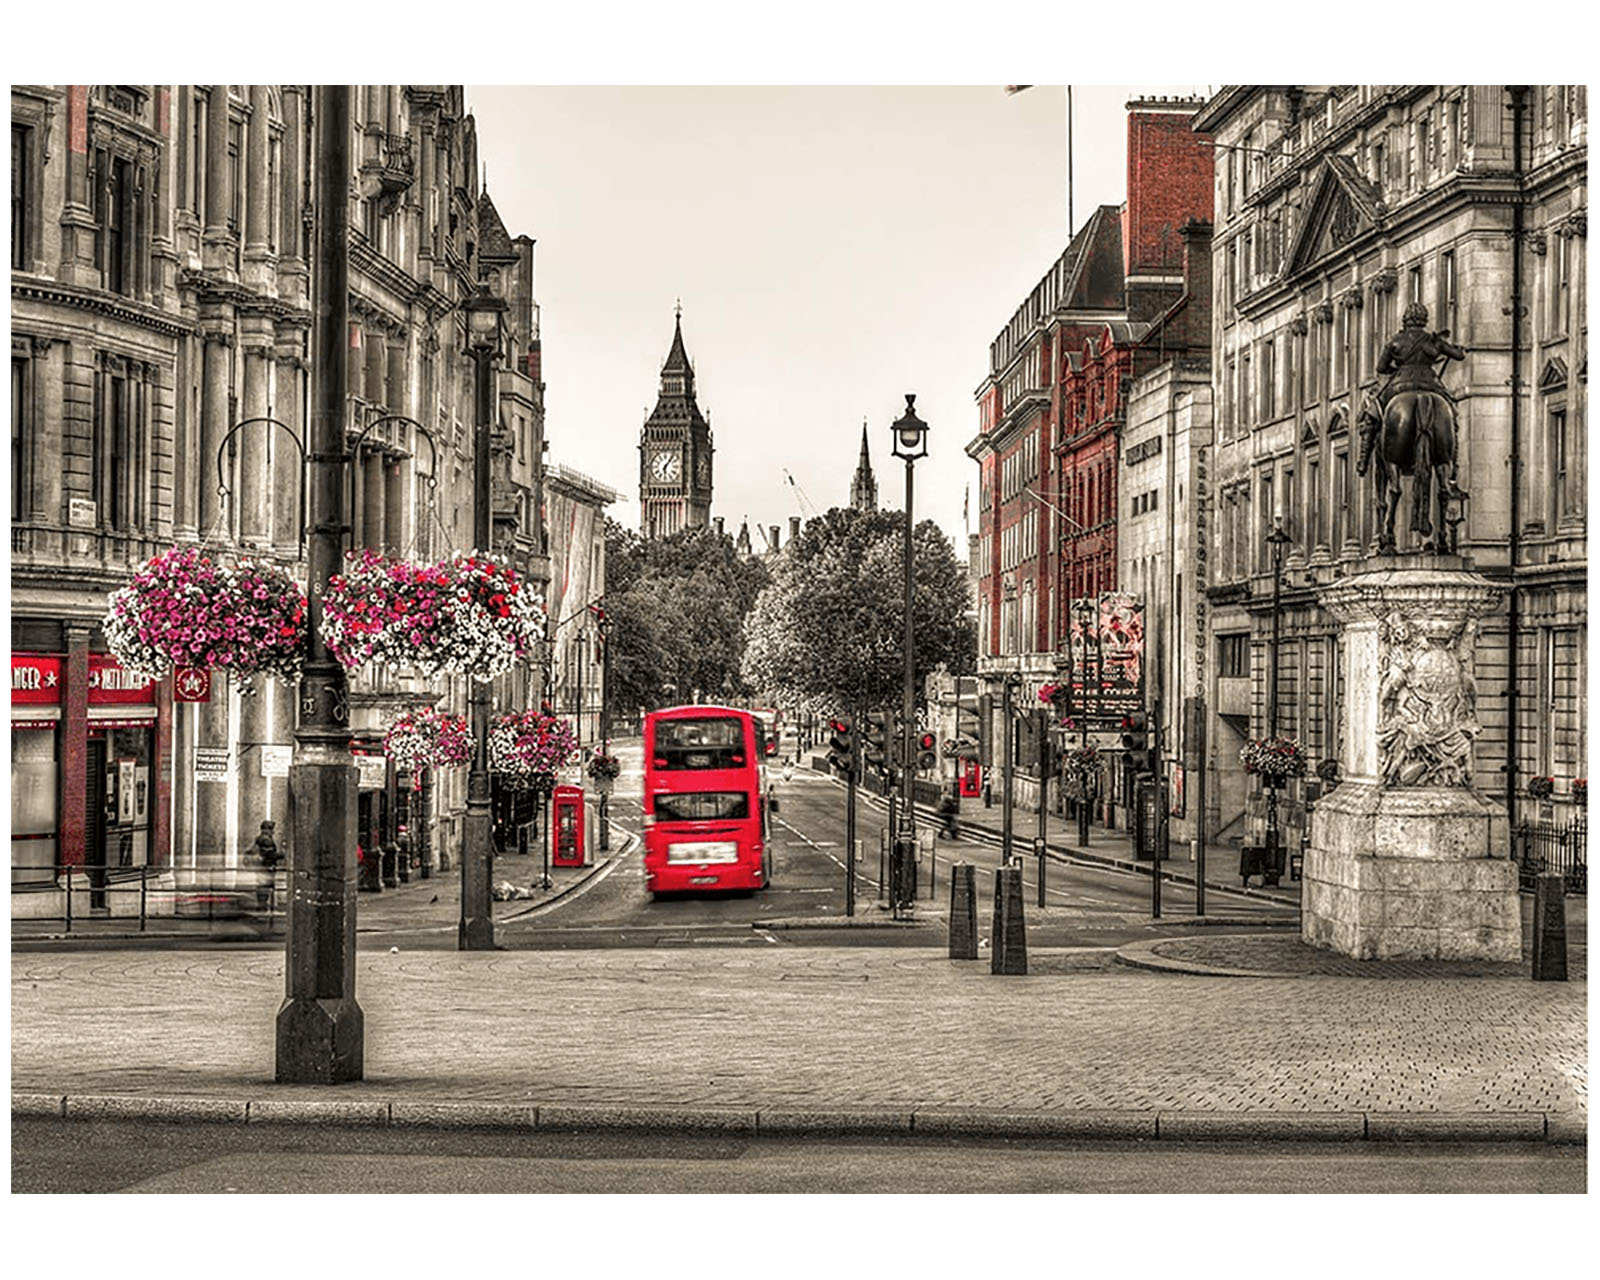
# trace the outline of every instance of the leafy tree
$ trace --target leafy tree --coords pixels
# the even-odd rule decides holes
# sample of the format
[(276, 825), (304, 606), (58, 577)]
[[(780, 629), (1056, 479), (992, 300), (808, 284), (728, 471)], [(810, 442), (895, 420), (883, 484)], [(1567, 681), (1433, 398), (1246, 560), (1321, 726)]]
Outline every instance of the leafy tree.
[[(744, 680), (754, 688), (785, 703), (809, 710), (888, 706), (898, 701), (903, 685), (903, 514), (836, 508), (809, 522), (773, 574), (772, 582), (756, 601), (745, 625)], [(915, 636), (915, 679), (919, 685), (939, 665), (959, 674), (972, 671), (976, 648), (965, 569), (935, 522), (924, 521), (913, 529), (913, 616)]]
[(747, 692), (741, 676), (744, 618), (769, 579), (762, 562), (736, 556), (731, 538), (697, 527), (657, 540), (646, 540), (609, 520), (607, 524), (607, 611), (612, 623), (612, 697), (618, 708), (653, 707), (689, 699), (697, 688), (702, 700), (737, 699)]

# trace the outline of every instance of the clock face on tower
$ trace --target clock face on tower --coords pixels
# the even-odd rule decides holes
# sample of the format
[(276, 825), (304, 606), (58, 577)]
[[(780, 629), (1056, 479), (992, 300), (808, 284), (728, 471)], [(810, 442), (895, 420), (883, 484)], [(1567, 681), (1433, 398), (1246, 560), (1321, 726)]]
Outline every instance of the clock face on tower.
[(650, 462), (650, 475), (659, 482), (668, 483), (676, 481), (680, 471), (680, 461), (676, 452), (658, 451), (652, 455)]

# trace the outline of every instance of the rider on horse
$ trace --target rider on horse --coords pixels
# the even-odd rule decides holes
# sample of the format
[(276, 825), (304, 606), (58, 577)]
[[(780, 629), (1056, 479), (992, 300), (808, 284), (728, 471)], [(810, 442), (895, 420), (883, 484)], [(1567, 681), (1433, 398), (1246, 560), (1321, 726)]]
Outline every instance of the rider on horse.
[(1429, 311), (1423, 303), (1413, 302), (1406, 307), (1402, 319), (1403, 328), (1385, 346), (1378, 360), (1377, 373), (1390, 375), (1390, 380), (1378, 393), (1377, 416), (1363, 415), (1361, 422), (1361, 446), (1357, 467), (1357, 474), (1365, 475), (1382, 423), (1383, 411), (1393, 397), (1403, 392), (1433, 392), (1453, 402), (1435, 367), (1441, 360), (1464, 360), (1467, 351), (1448, 340), (1448, 330), (1431, 333), (1427, 330)]

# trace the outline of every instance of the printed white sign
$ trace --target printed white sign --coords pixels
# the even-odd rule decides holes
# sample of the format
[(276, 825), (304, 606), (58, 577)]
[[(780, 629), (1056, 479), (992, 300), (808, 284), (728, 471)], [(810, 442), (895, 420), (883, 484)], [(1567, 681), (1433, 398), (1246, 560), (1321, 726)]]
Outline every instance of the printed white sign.
[(285, 778), (289, 776), (293, 750), (292, 746), (284, 745), (263, 745), (259, 748), (260, 756), (260, 773), (263, 778)]

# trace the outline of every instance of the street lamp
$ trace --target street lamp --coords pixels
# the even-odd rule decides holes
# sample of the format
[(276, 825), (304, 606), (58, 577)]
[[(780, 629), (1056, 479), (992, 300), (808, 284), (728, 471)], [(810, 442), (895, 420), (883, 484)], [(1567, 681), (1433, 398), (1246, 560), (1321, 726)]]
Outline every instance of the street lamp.
[[(492, 697), (490, 681), (473, 675), (470, 698), (474, 740), (471, 768), (469, 772), (464, 850), (461, 865), (461, 911), (458, 932), (458, 950), (494, 949), (494, 939), (490, 884), (491, 833), (488, 731)], [(508, 303), (484, 286), (462, 302), (467, 324), (468, 351), (474, 362), (475, 416), (474, 447), (474, 553), (488, 554), (491, 542), (492, 507), (490, 450), (494, 403), (493, 364), (500, 352), (502, 314), (510, 309)]]
[[(1273, 531), (1265, 538), (1271, 551), (1272, 567), (1272, 636), (1269, 651), (1269, 676), (1267, 696), (1267, 738), (1276, 738), (1278, 731), (1279, 650), (1280, 646), (1282, 565), (1285, 547), (1291, 540), (1290, 535), (1284, 531), (1282, 515), (1275, 515)], [(1266, 797), (1266, 811), (1267, 867), (1263, 874), (1264, 883), (1278, 884), (1281, 865), (1277, 797), (1277, 778), (1271, 775), (1262, 775)]]
[(910, 910), (915, 899), (914, 755), (913, 751), (915, 683), (913, 603), (913, 470), (915, 461), (927, 455), (927, 425), (914, 413), (915, 393), (906, 393), (906, 411), (892, 426), (893, 439), (892, 454), (905, 462), (905, 515), (903, 548), (904, 624), (903, 647), (904, 652), (902, 720), (902, 792), (892, 880), (894, 887), (891, 904), (896, 915)]
[(276, 1080), (286, 1084), (339, 1084), (364, 1077), (364, 1016), (356, 998), (354, 872), (358, 776), (349, 751), (348, 686), (344, 670), (322, 639), (322, 597), (329, 581), (340, 569), (345, 511), (343, 482), (349, 286), (348, 187), (350, 180), (350, 86), (330, 85), (316, 88), (315, 258), (316, 306), (312, 331), (313, 365), (307, 436), (309, 646), (299, 689), (299, 714), (290, 782), (295, 824), (285, 965), (286, 996), (275, 1023)]

